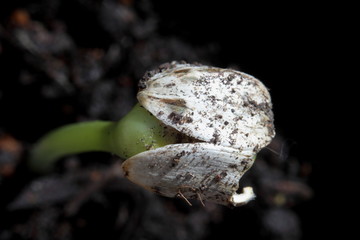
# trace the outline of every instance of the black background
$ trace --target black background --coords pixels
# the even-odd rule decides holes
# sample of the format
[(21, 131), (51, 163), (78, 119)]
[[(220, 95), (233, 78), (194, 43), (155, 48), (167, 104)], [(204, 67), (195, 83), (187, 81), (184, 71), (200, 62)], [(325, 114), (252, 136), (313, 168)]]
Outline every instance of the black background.
[[(249, 4), (226, 1), (203, 2), (195, 1), (152, 1), (153, 8), (158, 20), (157, 27), (157, 34), (169, 37), (176, 37), (196, 47), (210, 46), (216, 50), (211, 63), (220, 67), (239, 66), (241, 70), (262, 80), (269, 89), (273, 99), (275, 122), (278, 134), (282, 135), (290, 144), (290, 154), (305, 162), (310, 162), (314, 168), (308, 184), (314, 189), (314, 197), (298, 206), (297, 210), (302, 222), (304, 239), (323, 237), (336, 229), (329, 228), (332, 219), (327, 215), (336, 211), (335, 200), (329, 197), (329, 190), (336, 189), (336, 180), (329, 179), (329, 170), (326, 165), (333, 165), (339, 159), (330, 159), (323, 154), (325, 142), (329, 140), (328, 133), (335, 128), (327, 121), (334, 117), (329, 107), (334, 99), (328, 98), (333, 79), (334, 66), (332, 60), (337, 53), (339, 29), (343, 31), (340, 13), (342, 10), (329, 4), (317, 5), (301, 3), (284, 4), (260, 3)], [(58, 13), (65, 21), (74, 23), (67, 26), (70, 35), (76, 36), (77, 44), (86, 47), (100, 47), (105, 40), (97, 41), (100, 32), (95, 32), (90, 23), (82, 21), (83, 17), (76, 14), (77, 5), (65, 0), (65, 7)], [(28, 130), (27, 135), (22, 135), (15, 125), (28, 114), (33, 114), (21, 108), (21, 103), (14, 103), (18, 110), (12, 110), (15, 117), (1, 116), (1, 122), (6, 130), (11, 131), (21, 140), (34, 141), (41, 133), (33, 135), (35, 130)], [(26, 6), (27, 2), (11, 1), (9, 5), (1, 6), (0, 13), (2, 21), (5, 22), (13, 9)], [(11, 64), (20, 64), (12, 60), (0, 63), (7, 68), (0, 71), (8, 74), (0, 76), (0, 86), (5, 87), (4, 77), (13, 77), (16, 73), (11, 72)], [(74, 31), (78, 25), (84, 25), (82, 33)], [(29, 121), (38, 121), (37, 117), (30, 117)], [(7, 103), (3, 108), (11, 108)]]

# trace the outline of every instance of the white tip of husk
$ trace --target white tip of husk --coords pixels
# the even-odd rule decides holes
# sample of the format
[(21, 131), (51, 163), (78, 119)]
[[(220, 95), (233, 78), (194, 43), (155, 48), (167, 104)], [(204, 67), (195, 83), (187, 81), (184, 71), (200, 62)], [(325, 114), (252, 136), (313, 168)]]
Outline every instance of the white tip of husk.
[(253, 191), (252, 187), (247, 187), (243, 188), (243, 193), (237, 194), (233, 194), (235, 195), (231, 196), (230, 201), (231, 202), (233, 206), (240, 206), (246, 204), (250, 201), (255, 199), (256, 196), (255, 195)]

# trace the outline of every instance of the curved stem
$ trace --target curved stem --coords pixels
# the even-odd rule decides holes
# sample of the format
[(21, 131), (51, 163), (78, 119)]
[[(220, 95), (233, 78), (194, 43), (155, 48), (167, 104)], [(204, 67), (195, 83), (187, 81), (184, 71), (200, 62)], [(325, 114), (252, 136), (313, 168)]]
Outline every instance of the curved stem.
[(71, 124), (54, 130), (43, 137), (35, 145), (30, 154), (30, 159), (29, 164), (32, 169), (39, 172), (44, 172), (50, 169), (56, 160), (67, 155), (93, 151), (103, 151), (115, 154), (122, 158), (128, 158), (141, 152), (178, 142), (180, 138), (179, 133), (174, 129), (167, 127), (152, 115), (144, 108), (137, 104), (124, 118), (117, 122), (103, 121), (96, 121)]
[(137, 104), (130, 112), (112, 127), (111, 132), (111, 140), (108, 141), (111, 145), (111, 152), (125, 159), (142, 152), (160, 147), (180, 141), (182, 134), (172, 128), (165, 125), (139, 104)]
[(43, 172), (51, 168), (55, 161), (56, 160), (67, 155), (91, 151), (100, 151), (111, 152), (109, 141), (110, 131), (114, 124), (113, 122), (107, 121), (95, 121), (89, 122), (76, 123), (61, 127), (49, 133), (40, 139), (40, 141), (35, 145), (30, 154), (30, 159), (29, 164), (32, 169), (41, 172)]

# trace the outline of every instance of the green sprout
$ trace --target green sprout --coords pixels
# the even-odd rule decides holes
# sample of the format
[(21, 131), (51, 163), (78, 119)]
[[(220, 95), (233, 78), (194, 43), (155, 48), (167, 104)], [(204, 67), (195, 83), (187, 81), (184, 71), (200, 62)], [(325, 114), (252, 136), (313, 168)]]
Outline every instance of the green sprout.
[(56, 160), (67, 155), (93, 151), (102, 151), (112, 153), (117, 155), (121, 158), (126, 159), (141, 152), (164, 146), (179, 141), (179, 135), (171, 128), (166, 126), (140, 105), (136, 104), (131, 111), (118, 122), (106, 121), (93, 121), (70, 124), (54, 130), (47, 134), (38, 141), (32, 150), (29, 164), (32, 169), (38, 172), (45, 172), (51, 170)]

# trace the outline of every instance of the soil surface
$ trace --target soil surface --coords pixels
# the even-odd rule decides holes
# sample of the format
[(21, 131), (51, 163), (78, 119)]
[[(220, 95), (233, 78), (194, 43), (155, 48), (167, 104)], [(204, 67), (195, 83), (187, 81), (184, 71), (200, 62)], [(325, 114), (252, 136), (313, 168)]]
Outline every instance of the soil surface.
[[(15, 239), (170, 239), (174, 240), (205, 239), (220, 239), (226, 236), (236, 236), (240, 239), (282, 239), (287, 240), (308, 239), (312, 234), (317, 219), (312, 212), (318, 202), (316, 198), (316, 176), (312, 173), (316, 162), (304, 149), (307, 145), (302, 137), (301, 124), (306, 120), (297, 110), (302, 108), (303, 74), (298, 64), (307, 52), (304, 25), (293, 11), (269, 13), (266, 8), (216, 4), (216, 5), (179, 1), (114, 0), (94, 1), (75, 0), (27, 1), (12, 1), (0, 10), (0, 240)], [(193, 201), (191, 206), (181, 199), (168, 199), (146, 191), (124, 179), (104, 180), (110, 167), (120, 159), (105, 153), (88, 153), (67, 157), (58, 162), (54, 172), (44, 175), (38, 175), (29, 170), (26, 164), (30, 148), (43, 134), (57, 127), (70, 123), (97, 119), (106, 120), (118, 120), (128, 112), (136, 102), (139, 81), (145, 72), (171, 60), (182, 60), (221, 67), (229, 67), (243, 71), (261, 79), (270, 90), (273, 100), (277, 136), (269, 146), (261, 151), (252, 167), (241, 180), (241, 186), (252, 186), (258, 198), (243, 207), (231, 208)]]

